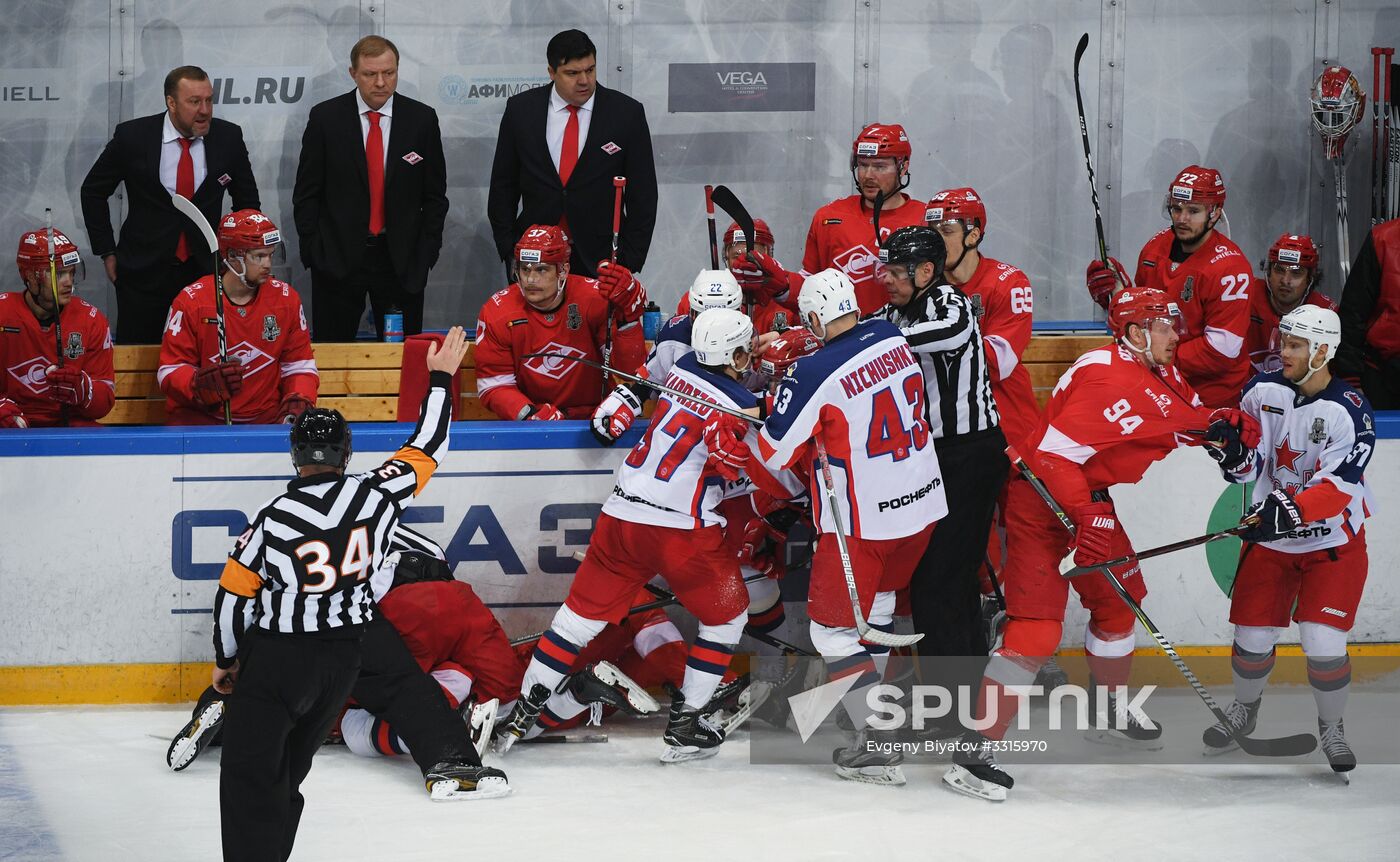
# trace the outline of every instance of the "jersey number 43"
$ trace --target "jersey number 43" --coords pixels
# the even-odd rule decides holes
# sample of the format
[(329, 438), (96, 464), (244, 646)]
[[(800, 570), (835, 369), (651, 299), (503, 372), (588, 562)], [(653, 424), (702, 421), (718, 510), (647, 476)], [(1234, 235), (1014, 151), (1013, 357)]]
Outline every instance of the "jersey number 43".
[[(872, 459), (888, 455), (895, 461), (901, 461), (909, 457), (912, 450), (922, 450), (928, 442), (930, 432), (925, 418), (923, 377), (916, 374), (905, 378), (901, 388), (902, 399), (897, 396), (892, 385), (873, 392), (871, 420), (867, 433), (866, 448), (867, 457)], [(907, 413), (909, 420), (907, 424), (902, 413)]]

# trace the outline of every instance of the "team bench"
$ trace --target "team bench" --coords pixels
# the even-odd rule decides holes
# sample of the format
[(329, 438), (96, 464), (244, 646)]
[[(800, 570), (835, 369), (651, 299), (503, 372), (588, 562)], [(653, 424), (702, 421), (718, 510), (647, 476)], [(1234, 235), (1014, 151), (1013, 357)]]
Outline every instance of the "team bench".
[[(351, 421), (394, 421), (396, 416), (402, 344), (366, 342), (313, 344), (313, 348), (320, 376), (319, 405), (339, 410)], [(155, 380), (160, 347), (154, 346), (117, 346), (114, 352), (117, 398), (114, 408), (102, 422), (115, 425), (158, 425), (164, 422), (164, 399)], [(1024, 356), (1038, 400), (1043, 405), (1060, 375), (1083, 352), (1108, 342), (1108, 336), (1043, 335), (1034, 337)], [(469, 350), (459, 373), (462, 396), (456, 415), (462, 420), (488, 420), (497, 418), (480, 404), (475, 391), (475, 370), (473, 352)]]

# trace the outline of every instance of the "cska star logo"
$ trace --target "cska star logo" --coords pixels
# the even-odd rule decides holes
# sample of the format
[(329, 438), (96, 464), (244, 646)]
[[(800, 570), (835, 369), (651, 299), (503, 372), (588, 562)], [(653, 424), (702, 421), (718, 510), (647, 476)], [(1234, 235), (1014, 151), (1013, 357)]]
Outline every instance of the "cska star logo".
[(1300, 476), (1296, 465), (1298, 458), (1303, 455), (1304, 451), (1292, 450), (1287, 435), (1276, 448), (1275, 446), (1274, 458), (1276, 471), (1286, 470)]

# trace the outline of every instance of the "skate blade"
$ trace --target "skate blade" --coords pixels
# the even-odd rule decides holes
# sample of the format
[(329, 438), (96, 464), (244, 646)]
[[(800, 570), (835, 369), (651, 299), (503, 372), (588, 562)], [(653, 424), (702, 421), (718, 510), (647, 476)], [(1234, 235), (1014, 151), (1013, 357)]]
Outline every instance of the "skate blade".
[(700, 748), (696, 746), (668, 746), (659, 757), (661, 763), (679, 763), (711, 758), (718, 754), (719, 746), (708, 748)]
[(430, 797), (433, 802), (475, 801), (502, 797), (510, 794), (512, 790), (506, 779), (495, 777), (487, 777), (479, 780), (472, 790), (462, 790), (457, 779), (446, 779), (434, 782), (430, 790)]
[(492, 735), (499, 708), (499, 698), (493, 698), (483, 703), (473, 706), (470, 712), (469, 733), (471, 740), (479, 758), (483, 756), (492, 739)]
[(1203, 756), (1210, 757), (1217, 757), (1239, 749), (1239, 744), (1232, 738), (1226, 745), (1219, 747), (1213, 747), (1209, 745), (1204, 745), (1202, 751)]
[(172, 771), (181, 771), (194, 761), (200, 752), (199, 741), (204, 734), (212, 732), (223, 714), (224, 706), (222, 700), (212, 702), (198, 717), (194, 719), (184, 732), (172, 742), (167, 754), (167, 764)]
[(837, 765), (835, 769), (836, 774), (842, 779), (875, 785), (890, 786), (902, 786), (906, 784), (906, 779), (900, 766), (845, 767)]
[(1349, 786), (1351, 782), (1351, 769), (1347, 769), (1342, 771), (1336, 771), (1334, 768), (1333, 773), (1341, 782), (1344, 786)]
[(607, 734), (582, 734), (560, 733), (547, 733), (518, 741), (523, 745), (546, 744), (591, 743), (606, 743), (610, 740)]
[(740, 694), (738, 707), (733, 714), (725, 716), (719, 723), (727, 735), (747, 722), (768, 697), (772, 690), (772, 686), (759, 683), (755, 683)]
[(1008, 788), (989, 782), (985, 782), (977, 778), (958, 765), (954, 765), (950, 770), (943, 775), (943, 783), (955, 791), (976, 798), (996, 802), (1006, 801)]
[(498, 757), (506, 755), (513, 745), (522, 740), (513, 733), (503, 733), (496, 736), (491, 740), (490, 747), (491, 752)]
[(659, 705), (653, 697), (611, 663), (602, 660), (593, 667), (593, 674), (610, 686), (620, 686), (624, 691), (628, 706), (635, 715), (642, 716), (659, 711)]
[(1127, 737), (1110, 730), (1090, 730), (1085, 733), (1085, 739), (1090, 742), (1132, 751), (1155, 751), (1163, 748), (1164, 742), (1162, 738), (1138, 740)]

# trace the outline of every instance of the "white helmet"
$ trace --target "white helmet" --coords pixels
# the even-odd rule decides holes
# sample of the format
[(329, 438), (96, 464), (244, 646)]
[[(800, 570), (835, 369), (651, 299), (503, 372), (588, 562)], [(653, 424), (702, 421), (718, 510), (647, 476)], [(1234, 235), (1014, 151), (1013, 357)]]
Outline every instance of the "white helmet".
[(858, 306), (854, 285), (846, 274), (837, 269), (828, 268), (806, 278), (801, 287), (798, 299), (799, 311), (804, 324), (809, 313), (815, 313), (824, 329), (832, 321), (849, 314), (858, 313)]
[(733, 274), (728, 270), (700, 270), (688, 292), (690, 310), (696, 314), (708, 309), (737, 309), (741, 306), (743, 297), (742, 291)]
[(691, 343), (700, 364), (708, 366), (732, 366), (736, 349), (750, 350), (754, 327), (748, 316), (737, 310), (724, 308), (715, 308), (702, 311), (695, 320), (692, 328)]
[(1328, 345), (1327, 360), (1334, 359), (1341, 340), (1340, 319), (1336, 311), (1304, 303), (1282, 317), (1278, 326), (1280, 333), (1304, 339), (1308, 342), (1309, 348), (1308, 372), (1296, 383), (1301, 386), (1319, 369), (1312, 366), (1312, 358), (1320, 346)]

